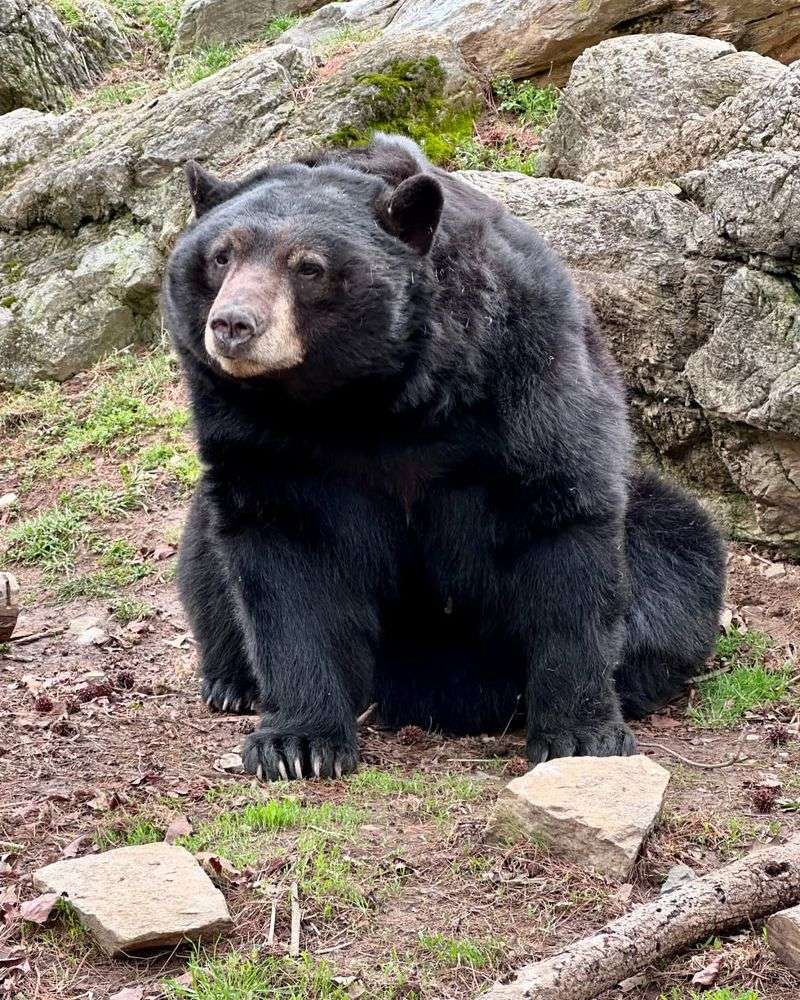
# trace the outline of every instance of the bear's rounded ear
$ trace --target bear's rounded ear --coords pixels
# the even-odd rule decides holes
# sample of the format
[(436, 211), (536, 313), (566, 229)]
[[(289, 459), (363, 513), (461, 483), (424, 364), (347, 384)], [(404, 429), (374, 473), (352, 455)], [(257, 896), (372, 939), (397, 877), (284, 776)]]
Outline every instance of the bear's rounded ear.
[(383, 212), (385, 225), (388, 230), (413, 248), (422, 256), (429, 251), (440, 220), (444, 198), (441, 186), (432, 175), (420, 173), (404, 179), (391, 194)]
[(191, 160), (184, 163), (184, 171), (195, 214), (197, 218), (226, 199), (235, 186), (217, 178), (205, 170), (195, 161)]

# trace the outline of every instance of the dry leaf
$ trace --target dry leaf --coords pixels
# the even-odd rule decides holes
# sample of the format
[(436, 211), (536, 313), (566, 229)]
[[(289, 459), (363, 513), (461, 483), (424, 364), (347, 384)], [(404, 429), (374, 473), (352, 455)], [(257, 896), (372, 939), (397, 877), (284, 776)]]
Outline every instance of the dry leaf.
[(87, 839), (87, 835), (80, 835), (62, 849), (62, 857), (67, 858), (73, 858), (77, 857), (83, 844)]
[(19, 909), (21, 917), (27, 921), (39, 924), (44, 924), (48, 919), (59, 897), (59, 893), (45, 893), (32, 900), (25, 901), (21, 903)]
[(187, 972), (178, 977), (172, 981), (175, 985), (186, 986), (193, 986), (193, 978), (192, 974)]
[(170, 823), (165, 834), (164, 841), (169, 844), (173, 844), (180, 837), (187, 836), (192, 833), (192, 826), (186, 816), (182, 815), (177, 815)]
[(156, 547), (153, 553), (153, 559), (156, 561), (162, 561), (170, 558), (175, 555), (176, 551), (177, 551), (175, 546), (167, 544), (163, 544)]
[(680, 728), (682, 723), (669, 715), (655, 715), (649, 720), (651, 727), (655, 729), (666, 730)]
[(704, 986), (713, 986), (716, 982), (719, 976), (723, 962), (724, 956), (721, 954), (715, 958), (703, 969), (692, 977), (692, 984)]

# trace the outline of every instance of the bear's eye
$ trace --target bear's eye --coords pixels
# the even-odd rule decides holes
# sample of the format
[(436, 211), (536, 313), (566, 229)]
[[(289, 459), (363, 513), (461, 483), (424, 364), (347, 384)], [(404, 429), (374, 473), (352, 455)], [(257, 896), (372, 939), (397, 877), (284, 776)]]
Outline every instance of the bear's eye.
[(319, 262), (312, 259), (304, 259), (299, 261), (296, 267), (296, 273), (302, 277), (311, 278), (319, 278), (324, 272), (324, 266)]
[(219, 250), (214, 254), (213, 261), (217, 266), (222, 267), (227, 266), (230, 260), (230, 254), (228, 250)]

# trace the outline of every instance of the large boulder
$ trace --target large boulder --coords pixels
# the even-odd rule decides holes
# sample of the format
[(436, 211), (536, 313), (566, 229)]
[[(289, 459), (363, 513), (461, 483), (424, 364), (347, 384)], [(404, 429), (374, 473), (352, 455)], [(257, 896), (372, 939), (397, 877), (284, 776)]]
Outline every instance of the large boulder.
[(0, 131), (0, 214), (0, 383), (25, 384), (39, 378), (66, 379), (112, 350), (156, 336), (160, 328), (157, 307), (158, 282), (171, 244), (191, 212), (181, 165), (196, 158), (223, 175), (237, 176), (279, 159), (298, 154), (326, 141), (349, 141), (388, 121), (412, 131), (417, 126), (435, 129), (439, 113), (473, 109), (481, 89), (452, 43), (440, 36), (416, 35), (372, 43), (316, 84), (309, 98), (299, 103), (297, 95), (314, 65), (310, 49), (278, 44), (252, 54), (196, 84), (118, 111), (93, 116), (17, 114), (6, 132)]
[(288, 15), (305, 15), (324, 4), (327, 0), (187, 0), (182, 9), (176, 31), (173, 55), (180, 56), (211, 45), (244, 42), (263, 38), (268, 25), (277, 18)]
[(690, 120), (701, 128), (707, 116), (745, 89), (777, 79), (785, 70), (779, 62), (748, 52), (738, 52), (729, 43), (713, 39), (672, 34), (648, 36), (633, 36), (603, 41), (577, 58), (559, 105), (556, 120), (548, 131), (544, 170), (553, 176), (613, 186), (635, 181), (661, 180), (687, 167), (694, 152), (682, 141), (682, 132)]
[(16, 108), (29, 107), (41, 110), (59, 110), (68, 106), (72, 92), (88, 86), (108, 66), (129, 54), (128, 43), (110, 12), (96, 0), (82, 0), (69, 20), (61, 21), (53, 6), (42, 0), (4, 0), (0, 7), (0, 116)]
[(677, 32), (722, 39), (787, 63), (800, 56), (800, 32), (797, 28), (796, 0), (709, 0), (701, 5), (688, 5), (682, 0), (601, 0), (592, 4), (568, 0), (421, 0), (350, 0), (325, 6), (301, 27), (307, 38), (325, 39), (341, 25), (383, 29), (388, 34), (416, 31), (441, 33), (454, 41), (467, 60), (489, 76), (508, 75), (517, 78), (536, 78), (559, 84), (566, 80), (573, 61), (585, 50), (607, 38), (643, 33)]

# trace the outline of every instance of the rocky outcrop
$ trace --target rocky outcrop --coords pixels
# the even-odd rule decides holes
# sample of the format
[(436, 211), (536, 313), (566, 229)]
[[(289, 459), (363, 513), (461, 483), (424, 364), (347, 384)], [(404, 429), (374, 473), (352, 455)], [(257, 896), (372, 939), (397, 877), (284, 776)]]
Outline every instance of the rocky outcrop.
[[(251, 55), (195, 85), (118, 112), (92, 116), (20, 113), (0, 119), (0, 178), (12, 178), (0, 192), (0, 381), (24, 385), (38, 378), (67, 378), (112, 350), (154, 336), (160, 328), (156, 297), (167, 252), (190, 214), (181, 164), (195, 158), (221, 173), (239, 175), (280, 158), (296, 155), (328, 140), (344, 141), (386, 121), (414, 130), (414, 123), (434, 129), (440, 109), (463, 109), (478, 100), (479, 88), (454, 46), (444, 38), (419, 35), (368, 44), (345, 65), (316, 84), (310, 97), (301, 101), (297, 96), (314, 63), (310, 49), (279, 44)], [(380, 88), (396, 66), (401, 66), (403, 87)]]
[(268, 27), (275, 19), (288, 15), (306, 15), (323, 4), (326, 0), (187, 0), (183, 7), (176, 32), (173, 54), (179, 56), (213, 44), (226, 44), (257, 40), (263, 38)]
[(382, 29), (388, 34), (416, 31), (441, 33), (454, 41), (465, 58), (488, 76), (507, 75), (517, 78), (536, 77), (559, 84), (567, 79), (573, 61), (585, 50), (608, 38), (634, 34), (676, 32), (721, 39), (787, 63), (800, 57), (800, 8), (795, 0), (711, 0), (701, 5), (688, 5), (678, 0), (603, 0), (592, 4), (570, 0), (443, 0), (350, 0), (325, 7), (300, 28), (309, 37), (324, 37), (343, 25)]
[[(724, 509), (732, 531), (744, 538), (770, 542), (788, 552), (800, 553), (800, 187), (800, 62), (788, 67), (714, 41), (670, 35), (609, 40), (579, 58), (547, 138), (543, 169), (557, 177), (570, 178), (576, 216), (564, 232), (553, 231), (551, 238), (576, 268), (623, 365), (644, 452), (649, 458), (688, 480)], [(632, 247), (625, 235), (642, 199), (656, 199), (660, 209), (652, 217), (659, 232), (649, 246)], [(609, 250), (604, 238), (581, 253), (570, 232), (612, 233), (620, 267), (616, 281), (604, 264)], [(652, 265), (650, 280), (631, 298), (631, 283)], [(604, 210), (596, 209), (619, 204), (619, 237)], [(527, 211), (548, 223), (538, 193)]]
[(51, 111), (66, 108), (72, 92), (88, 86), (108, 65), (125, 57), (129, 52), (128, 44), (110, 12), (100, 3), (93, 0), (81, 0), (69, 22), (65, 23), (45, 0), (5, 0), (0, 6), (0, 116), (21, 106)]

